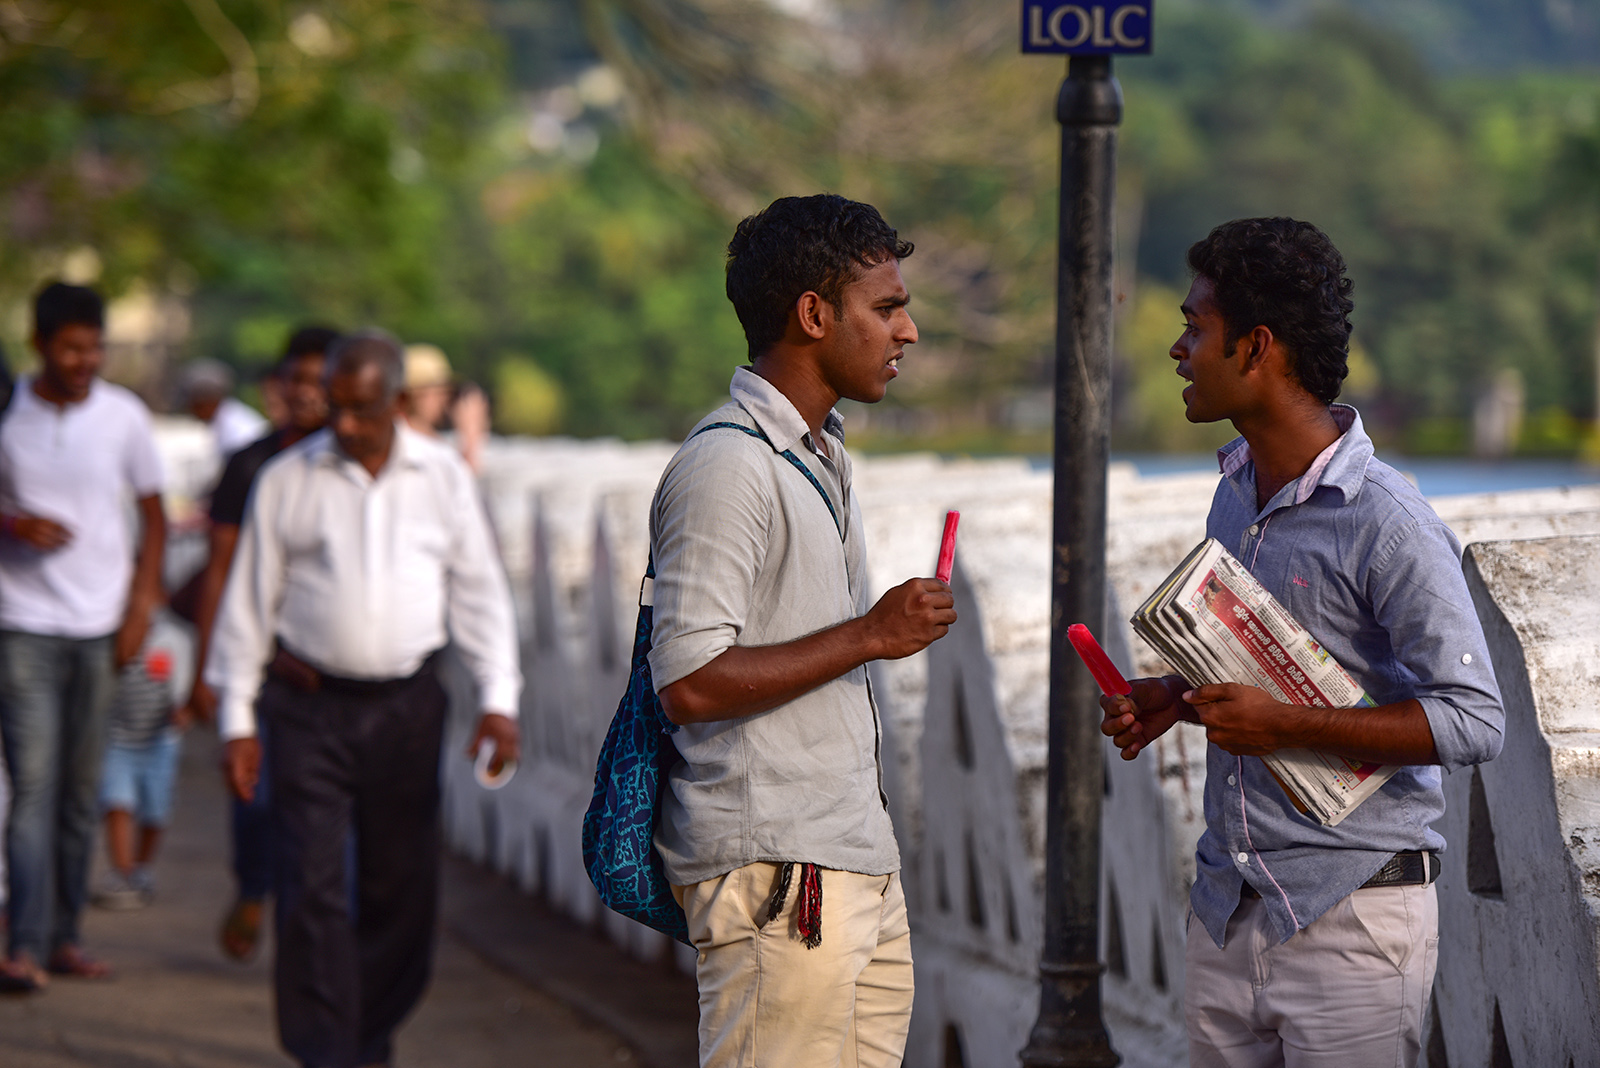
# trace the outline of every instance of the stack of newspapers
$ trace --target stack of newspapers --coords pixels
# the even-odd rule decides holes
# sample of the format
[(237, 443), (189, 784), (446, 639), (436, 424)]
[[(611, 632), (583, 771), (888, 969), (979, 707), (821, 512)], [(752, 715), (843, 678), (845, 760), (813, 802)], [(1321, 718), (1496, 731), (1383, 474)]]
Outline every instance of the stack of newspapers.
[[(1278, 601), (1214, 538), (1197, 546), (1135, 613), (1130, 622), (1137, 633), (1193, 686), (1234, 682), (1259, 687), (1284, 704), (1330, 708), (1375, 705), (1365, 692)], [(1284, 749), (1262, 758), (1297, 808), (1325, 825), (1336, 825), (1398, 770), (1397, 766), (1364, 763), (1308, 749)]]

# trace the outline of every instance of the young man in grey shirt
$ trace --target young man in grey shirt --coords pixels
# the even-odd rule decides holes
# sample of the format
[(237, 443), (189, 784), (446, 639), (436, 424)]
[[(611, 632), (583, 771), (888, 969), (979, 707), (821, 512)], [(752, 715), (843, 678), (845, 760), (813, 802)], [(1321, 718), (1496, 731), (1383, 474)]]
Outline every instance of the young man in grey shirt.
[(873, 659), (906, 657), (941, 637), (956, 619), (950, 587), (934, 579), (911, 579), (868, 606), (861, 529), (836, 403), (842, 397), (873, 404), (884, 397), (906, 346), (918, 339), (898, 261), (912, 251), (870, 206), (824, 195), (780, 200), (740, 224), (729, 247), (726, 288), (746, 333), (751, 365), (735, 372), (729, 401), (699, 424), (664, 472), (650, 516), (655, 583), (652, 674), (683, 759), (670, 774), (657, 841), (698, 953), (701, 1065), (892, 1068), (901, 1062), (912, 1001), (912, 966), (898, 852), (881, 787), (881, 732), (864, 665)]

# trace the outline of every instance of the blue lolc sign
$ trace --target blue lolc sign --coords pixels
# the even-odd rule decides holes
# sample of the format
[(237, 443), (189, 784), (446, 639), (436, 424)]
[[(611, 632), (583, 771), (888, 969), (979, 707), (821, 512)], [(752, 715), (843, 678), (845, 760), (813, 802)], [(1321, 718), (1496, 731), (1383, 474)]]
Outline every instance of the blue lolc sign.
[(1027, 53), (1048, 53), (1078, 55), (1149, 54), (1151, 50), (1153, 0), (1112, 0), (1106, 3), (1087, 0), (1024, 0), (1022, 7), (1022, 52)]

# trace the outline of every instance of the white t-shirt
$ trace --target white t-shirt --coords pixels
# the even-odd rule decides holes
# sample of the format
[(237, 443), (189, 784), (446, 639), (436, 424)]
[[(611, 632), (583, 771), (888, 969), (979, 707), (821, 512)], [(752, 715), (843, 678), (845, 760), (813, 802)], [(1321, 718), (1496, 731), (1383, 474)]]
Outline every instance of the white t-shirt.
[(33, 392), (31, 378), (19, 381), (0, 427), (0, 513), (43, 516), (64, 524), (74, 535), (68, 546), (44, 553), (14, 538), (0, 536), (0, 628), (54, 636), (86, 638), (108, 635), (120, 627), (134, 568), (135, 532), (129, 521), (128, 502), (160, 493), (163, 479), (147, 409), (131, 391), (96, 379), (85, 401), (60, 407), (42, 400)]
[(224, 397), (208, 425), (224, 462), (242, 448), (264, 437), (271, 428), (267, 420), (252, 408), (233, 397)]

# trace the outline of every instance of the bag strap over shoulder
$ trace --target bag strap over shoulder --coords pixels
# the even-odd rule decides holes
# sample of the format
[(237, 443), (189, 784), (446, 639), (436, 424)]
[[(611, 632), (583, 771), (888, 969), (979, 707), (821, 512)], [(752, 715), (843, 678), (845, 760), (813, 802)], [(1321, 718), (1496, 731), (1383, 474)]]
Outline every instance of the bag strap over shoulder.
[[(831, 499), (813, 472), (795, 453), (786, 449), (777, 452), (807, 479), (820, 496), (843, 540), (845, 533)], [(761, 440), (772, 446), (770, 439), (758, 428), (731, 421), (718, 421), (706, 425), (695, 431), (691, 438), (714, 429), (734, 429)], [(642, 607), (654, 607), (654, 582), (656, 576), (652, 554), (648, 559), (646, 573), (641, 583), (639, 603)]]
[(691, 437), (696, 436), (710, 430), (724, 428), (737, 430), (764, 441), (801, 473), (811, 484), (823, 500), (836, 527), (840, 534), (841, 540), (846, 536), (833, 503), (825, 489), (810, 468), (791, 449), (777, 450), (765, 433), (757, 427), (752, 427), (732, 421), (718, 421), (706, 425), (698, 429)]

